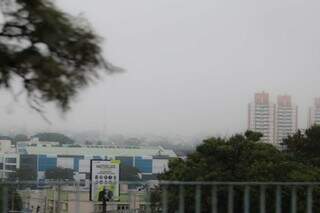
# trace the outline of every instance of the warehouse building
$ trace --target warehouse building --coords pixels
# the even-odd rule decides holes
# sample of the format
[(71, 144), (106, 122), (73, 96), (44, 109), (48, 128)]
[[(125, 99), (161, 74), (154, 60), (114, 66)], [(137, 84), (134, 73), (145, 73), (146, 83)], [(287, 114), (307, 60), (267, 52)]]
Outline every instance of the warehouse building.
[[(6, 153), (0, 153), (0, 162), (2, 162), (2, 168), (5, 168), (6, 157), (15, 158), (15, 164), (13, 169), (13, 163), (10, 163), (10, 171), (4, 170), (2, 169), (2, 172), (9, 173), (15, 171), (15, 168), (25, 169), (36, 174), (38, 180), (44, 180), (46, 171), (57, 167), (64, 168), (68, 168), (74, 170), (75, 174), (75, 179), (82, 180), (88, 180), (90, 171), (90, 162), (92, 159), (111, 160), (120, 160), (122, 164), (135, 167), (139, 170), (142, 175), (149, 176), (155, 175), (163, 172), (168, 169), (168, 159), (178, 157), (172, 150), (165, 149), (160, 146), (152, 146), (148, 147), (144, 146), (114, 146), (96, 145), (73, 147), (75, 146), (58, 146), (54, 143), (48, 142), (46, 143), (42, 142), (40, 143), (21, 143), (17, 145), (15, 153), (11, 150), (10, 154)], [(10, 162), (13, 162), (11, 158)]]

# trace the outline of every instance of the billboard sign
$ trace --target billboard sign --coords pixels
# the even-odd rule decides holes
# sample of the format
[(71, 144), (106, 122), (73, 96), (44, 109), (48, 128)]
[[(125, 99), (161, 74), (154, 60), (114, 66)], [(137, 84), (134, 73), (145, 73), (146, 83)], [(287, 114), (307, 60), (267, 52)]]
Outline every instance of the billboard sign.
[(118, 160), (91, 160), (90, 167), (90, 176), (91, 180), (90, 195), (90, 200), (93, 201), (102, 201), (103, 197), (107, 196), (109, 201), (113, 200), (114, 201), (119, 200), (119, 169), (120, 161)]

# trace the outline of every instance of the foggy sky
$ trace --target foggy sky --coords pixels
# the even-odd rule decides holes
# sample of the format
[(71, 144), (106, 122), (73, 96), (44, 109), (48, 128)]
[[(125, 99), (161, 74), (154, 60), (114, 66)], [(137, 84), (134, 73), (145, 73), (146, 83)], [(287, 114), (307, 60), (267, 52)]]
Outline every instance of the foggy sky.
[(28, 131), (40, 130), (59, 131), (87, 131), (93, 130), (110, 133), (139, 134), (177, 134), (181, 135), (210, 134), (226, 135), (245, 130), (247, 126), (247, 105), (253, 98), (254, 92), (263, 90), (271, 93), (274, 102), (277, 94), (291, 94), (294, 102), (299, 105), (299, 128), (305, 128), (307, 123), (307, 109), (315, 96), (320, 96), (320, 29), (319, 25), (320, 15), (320, 0), (265, 0), (261, 1), (247, 0), (200, 0), (56, 0), (60, 8), (75, 15), (81, 14), (89, 20), (96, 32), (104, 38), (103, 47), (106, 58), (114, 64), (126, 69), (125, 73), (109, 76), (105, 75), (97, 84), (82, 91), (73, 104), (70, 112), (63, 116), (51, 106), (47, 106), (47, 116), (53, 123), (49, 126), (39, 115), (28, 108), (23, 99), (16, 104), (8, 93), (1, 92), (0, 127), (5, 129), (18, 127)]

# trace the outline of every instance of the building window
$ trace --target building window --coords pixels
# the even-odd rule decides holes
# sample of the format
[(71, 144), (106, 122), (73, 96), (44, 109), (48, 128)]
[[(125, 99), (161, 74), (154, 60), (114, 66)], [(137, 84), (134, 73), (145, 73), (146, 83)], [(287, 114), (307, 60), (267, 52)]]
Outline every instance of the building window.
[(129, 208), (129, 206), (127, 205), (118, 205), (117, 208), (119, 210), (128, 210)]
[(5, 162), (6, 160), (6, 163), (16, 163), (16, 158), (6, 158)]
[(16, 165), (5, 165), (5, 170), (11, 171), (15, 171), (16, 169)]
[(80, 180), (80, 184), (78, 184), (82, 187), (85, 187), (86, 185), (86, 180), (82, 179)]

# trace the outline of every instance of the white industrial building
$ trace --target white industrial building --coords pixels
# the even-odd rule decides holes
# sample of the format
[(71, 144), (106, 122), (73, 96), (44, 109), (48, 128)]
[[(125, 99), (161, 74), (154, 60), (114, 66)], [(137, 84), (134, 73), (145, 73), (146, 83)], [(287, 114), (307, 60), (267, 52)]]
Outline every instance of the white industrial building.
[(177, 157), (177, 155), (171, 150), (165, 149), (160, 146), (120, 146), (96, 145), (73, 147), (75, 146), (60, 146), (55, 142), (41, 142), (37, 141), (23, 142), (19, 142), (16, 147), (12, 145), (10, 141), (0, 142), (0, 172), (2, 179), (7, 177), (18, 168), (25, 169), (36, 174), (38, 180), (43, 180), (45, 177), (45, 173), (48, 169), (57, 168), (56, 167), (73, 169), (78, 179), (88, 179), (88, 174), (90, 171), (90, 162), (92, 159), (111, 160), (120, 160), (121, 163), (126, 165), (136, 167), (142, 175), (146, 176), (155, 175), (163, 172), (168, 169), (169, 159)]

